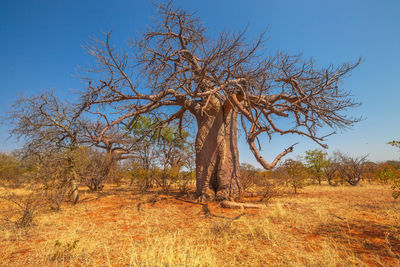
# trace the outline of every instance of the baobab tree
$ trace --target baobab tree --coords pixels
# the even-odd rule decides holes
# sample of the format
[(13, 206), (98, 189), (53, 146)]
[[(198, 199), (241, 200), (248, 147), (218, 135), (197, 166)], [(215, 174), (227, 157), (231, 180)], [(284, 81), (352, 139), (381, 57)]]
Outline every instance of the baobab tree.
[[(91, 174), (86, 177), (85, 182), (91, 190), (97, 190), (103, 187), (103, 183), (108, 179), (111, 173), (116, 169), (118, 161), (128, 159), (139, 157), (138, 151), (139, 139), (134, 137), (126, 131), (126, 128), (120, 127), (121, 125), (110, 126), (106, 132), (101, 131), (107, 126), (108, 119), (107, 114), (98, 111), (91, 114), (91, 116), (95, 116), (96, 120), (85, 120), (85, 122), (82, 126), (82, 144), (106, 151), (104, 157), (102, 153), (98, 153), (94, 149), (88, 154), (90, 162), (86, 169)], [(79, 116), (83, 116), (82, 113), (82, 109)]]
[(158, 16), (153, 24), (146, 32), (131, 43), (129, 50), (117, 49), (110, 44), (111, 33), (106, 33), (104, 39), (96, 39), (87, 46), (88, 53), (96, 59), (91, 73), (87, 76), (88, 88), (82, 95), (82, 107), (87, 110), (103, 109), (113, 114), (113, 118), (99, 135), (106, 133), (109, 128), (122, 123), (129, 128), (141, 114), (160, 112), (164, 115), (163, 126), (177, 119), (181, 124), (188, 116), (194, 118), (196, 131), (195, 138), (197, 196), (202, 200), (235, 198), (241, 194), (242, 190), (237, 140), (238, 122), (240, 122), (248, 144), (257, 161), (266, 169), (272, 169), (282, 157), (293, 151), (293, 145), (289, 146), (270, 163), (263, 158), (260, 152), (261, 139), (271, 138), (273, 134), (295, 134), (308, 137), (325, 148), (325, 138), (317, 134), (320, 127), (342, 128), (351, 126), (359, 119), (350, 117), (345, 114), (347, 109), (359, 105), (350, 98), (350, 94), (339, 87), (340, 83), (361, 61), (323, 68), (311, 60), (304, 59), (299, 55), (290, 55), (279, 51), (273, 56), (265, 56), (263, 33), (253, 42), (246, 41), (246, 30), (236, 33), (223, 31), (214, 39), (208, 38), (205, 28), (196, 15), (174, 7), (172, 3), (158, 5)]

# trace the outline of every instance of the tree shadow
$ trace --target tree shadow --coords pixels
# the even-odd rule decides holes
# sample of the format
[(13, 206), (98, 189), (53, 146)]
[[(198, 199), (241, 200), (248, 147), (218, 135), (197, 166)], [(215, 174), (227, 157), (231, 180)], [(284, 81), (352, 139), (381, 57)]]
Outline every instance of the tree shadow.
[(399, 225), (383, 224), (365, 220), (357, 220), (350, 222), (346, 222), (343, 218), (337, 217), (343, 221), (322, 224), (318, 225), (313, 234), (330, 238), (331, 239), (344, 246), (351, 247), (355, 254), (363, 255), (371, 254), (378, 255), (382, 257), (387, 257), (400, 259), (400, 229)]

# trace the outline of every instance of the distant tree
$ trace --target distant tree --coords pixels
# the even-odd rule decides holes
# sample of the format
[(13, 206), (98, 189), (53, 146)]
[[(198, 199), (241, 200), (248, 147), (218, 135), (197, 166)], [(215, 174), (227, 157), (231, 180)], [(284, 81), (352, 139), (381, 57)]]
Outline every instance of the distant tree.
[(385, 162), (385, 163), (380, 164), (379, 168), (378, 177), (381, 183), (387, 184), (388, 183), (392, 181), (399, 173), (400, 169), (393, 165), (389, 163)]
[(293, 160), (291, 159), (287, 159), (282, 163), (276, 171), (277, 175), (278, 175), (285, 180), (286, 184), (292, 187), (294, 193), (297, 194), (299, 189), (304, 187), (306, 183), (307, 173), (307, 171), (305, 167), (302, 162)]
[(340, 164), (337, 158), (335, 157), (329, 157), (327, 161), (327, 163), (324, 169), (324, 175), (330, 185), (336, 185), (337, 183), (336, 179), (339, 171), (339, 168)]
[(261, 185), (260, 181), (265, 180), (264, 175), (266, 175), (262, 173), (260, 169), (258, 169), (252, 165), (247, 163), (241, 163), (240, 168), (241, 168), (242, 182), (243, 189), (245, 190), (255, 185)]
[(136, 139), (136, 143), (137, 156), (135, 160), (143, 169), (150, 170), (156, 162), (157, 155), (159, 154), (155, 146), (156, 138), (155, 134), (157, 121), (156, 118), (142, 115), (138, 117), (132, 125), (127, 129)]
[(305, 160), (306, 166), (310, 172), (317, 181), (320, 186), (324, 172), (324, 170), (328, 165), (327, 153), (322, 151), (321, 149), (316, 149), (314, 150), (310, 150), (306, 151)]
[(182, 175), (183, 167), (187, 170), (192, 170), (192, 166), (194, 153), (192, 145), (188, 141), (190, 136), (188, 132), (173, 125), (172, 125), (161, 128), (157, 131), (154, 137), (155, 139), (155, 145), (158, 152), (158, 156), (159, 164), (162, 170), (159, 179), (156, 180), (160, 186), (166, 190), (169, 190), (170, 183), (175, 183), (182, 179), (186, 179)]
[(400, 197), (400, 175), (398, 171), (396, 174), (395, 173), (392, 179), (393, 183), (392, 187), (393, 191), (392, 194), (393, 198), (398, 199), (396, 198)]
[(341, 153), (337, 153), (340, 160), (340, 163), (338, 167), (339, 173), (341, 176), (341, 178), (349, 184), (353, 186), (358, 185), (361, 180), (363, 177), (363, 173), (365, 166), (367, 155), (365, 156), (353, 157), (347, 156)]
[[(51, 210), (55, 211), (59, 211), (63, 202), (69, 199), (74, 203), (76, 203), (78, 196), (78, 192), (77, 185), (79, 180), (76, 170), (76, 161), (72, 151), (54, 151), (50, 154), (48, 153), (26, 154), (24, 156), (24, 161), (28, 161), (33, 168), (29, 175), (37, 186), (40, 186), (47, 200)], [(76, 184), (72, 184), (73, 180), (71, 179), (76, 179)]]
[[(396, 198), (400, 197), (400, 170), (398, 169), (394, 170), (396, 171), (392, 170), (388, 173), (385, 174), (390, 177), (387, 178), (391, 180), (393, 184), (392, 185), (393, 193), (392, 191), (393, 198), (398, 199)], [(400, 148), (400, 141), (392, 141), (388, 143), (398, 148)]]
[(53, 91), (45, 91), (38, 96), (26, 97), (20, 97), (13, 105), (6, 119), (14, 125), (10, 133), (20, 139), (24, 140), (25, 151), (32, 154), (41, 153), (45, 151), (49, 153), (56, 150), (67, 149), (72, 150), (78, 147), (83, 134), (82, 127), (83, 125), (74, 109), (74, 105), (70, 103), (61, 100), (55, 96)]
[(132, 185), (134, 180), (140, 183), (141, 190), (145, 191), (151, 187), (155, 179), (154, 170), (157, 166), (157, 161), (159, 161), (160, 156), (160, 152), (156, 145), (157, 140), (156, 136), (157, 124), (158, 121), (156, 117), (152, 116), (140, 115), (135, 121), (135, 122), (126, 129), (136, 139), (135, 144), (136, 156), (132, 161), (131, 168), (132, 166), (132, 178), (131, 183)]
[(246, 30), (238, 33), (222, 32), (213, 40), (206, 33), (206, 28), (194, 14), (175, 8), (171, 2), (158, 6), (158, 16), (153, 26), (131, 45), (130, 53), (116, 49), (110, 43), (110, 34), (106, 34), (105, 40), (96, 40), (86, 48), (96, 61), (92, 73), (87, 76), (88, 89), (82, 93), (82, 108), (88, 111), (107, 110), (111, 115), (110, 120), (99, 133), (99, 141), (107, 130), (128, 120), (129, 127), (143, 114), (164, 112), (164, 123), (187, 120), (194, 121), (196, 161), (196, 192), (200, 200), (227, 199), (239, 196), (242, 190), (237, 139), (237, 125), (239, 118), (247, 141), (257, 161), (266, 169), (272, 169), (283, 157), (294, 150), (292, 144), (269, 163), (260, 155), (259, 138), (263, 135), (271, 138), (273, 134), (295, 134), (308, 137), (324, 147), (325, 138), (317, 133), (321, 127), (342, 128), (352, 126), (358, 119), (346, 116), (344, 111), (359, 105), (350, 99), (350, 94), (339, 87), (342, 81), (360, 62), (346, 63), (337, 67), (331, 66), (323, 69), (312, 60), (303, 59), (300, 55), (291, 55), (281, 52), (277, 53), (273, 56), (267, 56), (262, 48), (265, 39), (263, 34), (253, 42), (246, 42)]
[(151, 116), (141, 115), (128, 130), (135, 140), (135, 153), (136, 157), (133, 161), (133, 171), (137, 179), (143, 180), (143, 189), (149, 188), (155, 182), (167, 191), (170, 183), (182, 178), (182, 169), (186, 172), (191, 172), (193, 168), (193, 164), (194, 154), (192, 145), (190, 141), (190, 136), (188, 132), (174, 124), (165, 125), (163, 120), (156, 116)]
[(373, 182), (378, 180), (379, 164), (376, 163), (371, 161), (366, 161), (365, 164), (363, 171), (363, 179), (369, 182)]
[(191, 146), (188, 139), (190, 135), (186, 130), (179, 130), (179, 128), (175, 126), (167, 126), (159, 130), (155, 136), (157, 146), (161, 152), (161, 162), (164, 169), (172, 168), (176, 168), (179, 170), (184, 167), (190, 168), (191, 159), (192, 155)]

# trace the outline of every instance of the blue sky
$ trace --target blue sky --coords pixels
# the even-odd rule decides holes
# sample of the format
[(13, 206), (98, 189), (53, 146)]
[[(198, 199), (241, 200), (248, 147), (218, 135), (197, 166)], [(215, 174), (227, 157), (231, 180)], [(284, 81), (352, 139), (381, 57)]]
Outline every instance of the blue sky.
[[(315, 0), (311, 1), (285, 0), (278, 1), (256, 0), (204, 0), (200, 1), (178, 0), (176, 6), (189, 10), (196, 11), (212, 35), (223, 29), (240, 30), (249, 24), (249, 38), (255, 37), (268, 26), (268, 37), (267, 48), (270, 53), (280, 50), (315, 58), (322, 65), (339, 64), (345, 61), (356, 61), (360, 56), (365, 60), (342, 85), (351, 91), (355, 99), (363, 104), (360, 108), (351, 111), (351, 115), (367, 118), (351, 129), (328, 138), (329, 152), (339, 149), (354, 156), (369, 154), (369, 160), (380, 161), (400, 158), (400, 153), (385, 143), (400, 137), (400, 15), (400, 1), (396, 0), (345, 0), (327, 1)], [(101, 31), (113, 30), (113, 43), (124, 44), (128, 39), (143, 31), (155, 14), (155, 10), (150, 1), (129, 0), (117, 1), (90, 0), (48, 1), (27, 1), (0, 0), (0, 114), (7, 112), (18, 94), (29, 95), (38, 94), (44, 89), (53, 89), (60, 97), (73, 98), (71, 91), (83, 89), (84, 85), (76, 77), (78, 66), (86, 67), (92, 61), (81, 47), (90, 36), (100, 35)], [(277, 136), (270, 142), (266, 139), (262, 153), (269, 161), (291, 143), (300, 142), (291, 157), (304, 154), (305, 150), (319, 147), (307, 139), (294, 136)], [(8, 139), (8, 126), (4, 125), (0, 127), (0, 151), (11, 150), (20, 146), (14, 139)], [(258, 166), (242, 139), (240, 145), (240, 157), (242, 162), (248, 162)]]

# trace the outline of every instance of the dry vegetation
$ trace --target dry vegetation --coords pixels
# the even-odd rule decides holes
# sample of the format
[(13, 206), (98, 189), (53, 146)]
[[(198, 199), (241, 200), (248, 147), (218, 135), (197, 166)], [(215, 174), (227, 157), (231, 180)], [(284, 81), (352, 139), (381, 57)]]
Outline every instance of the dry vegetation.
[[(81, 195), (81, 200), (75, 207), (67, 203), (60, 212), (42, 212), (35, 218), (33, 226), (26, 228), (17, 228), (13, 222), (17, 219), (8, 201), (0, 200), (1, 213), (0, 236), (0, 264), (4, 266), (147, 266), (400, 266), (400, 203), (392, 198), (390, 188), (384, 185), (340, 186), (336, 187), (320, 186), (309, 186), (296, 195), (284, 194), (271, 200), (263, 210), (233, 210), (220, 208), (217, 203), (207, 204), (212, 216), (204, 212), (204, 206), (190, 202), (188, 198), (184, 198), (152, 192), (142, 195), (128, 188), (107, 185), (102, 192), (86, 192)], [(15, 194), (28, 194), (29, 192), (15, 188)]]
[[(3, 121), (11, 123), (10, 134), (24, 142), (23, 148), (9, 153), (0, 153), (0, 265), (11, 266), (400, 266), (400, 204), (396, 198), (400, 196), (400, 162), (370, 163), (365, 156), (353, 158), (340, 152), (331, 156), (319, 149), (307, 151), (304, 159), (279, 161), (293, 150), (294, 144), (278, 154), (270, 164), (262, 157), (256, 144), (277, 134), (294, 134), (307, 137), (324, 147), (327, 135), (320, 137), (318, 129), (326, 126), (335, 130), (350, 127), (360, 119), (346, 115), (348, 110), (359, 105), (349, 93), (338, 86), (361, 61), (323, 68), (313, 60), (280, 52), (273, 56), (265, 56), (263, 33), (253, 42), (247, 42), (246, 29), (238, 33), (220, 32), (215, 40), (208, 39), (205, 26), (195, 14), (176, 8), (172, 2), (157, 5), (157, 18), (142, 36), (137, 36), (127, 51), (114, 47), (108, 32), (103, 40), (94, 38), (86, 47), (95, 62), (83, 77), (87, 88), (79, 93), (79, 99), (72, 103), (59, 98), (51, 91), (43, 91), (41, 95), (19, 98)], [(259, 170), (248, 164), (239, 165), (238, 130), (244, 135), (256, 160), (266, 171)], [(262, 209), (244, 209), (244, 204), (236, 201), (247, 202)], [(231, 207), (240, 205), (241, 209), (225, 209), (219, 204)]]

